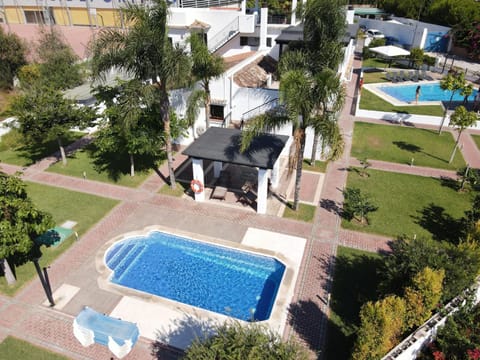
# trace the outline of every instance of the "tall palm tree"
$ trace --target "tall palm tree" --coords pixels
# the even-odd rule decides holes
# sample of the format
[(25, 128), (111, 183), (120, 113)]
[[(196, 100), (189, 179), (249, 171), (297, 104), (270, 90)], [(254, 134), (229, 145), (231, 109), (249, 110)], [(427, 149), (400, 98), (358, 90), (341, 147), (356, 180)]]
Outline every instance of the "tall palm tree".
[(121, 69), (143, 83), (145, 92), (153, 91), (156, 95), (155, 99), (148, 106), (157, 108), (162, 120), (168, 164), (171, 187), (175, 189), (175, 175), (173, 169), (172, 144), (170, 113), (170, 103), (167, 90), (174, 86), (180, 87), (187, 82), (190, 68), (189, 59), (183, 48), (171, 44), (168, 38), (167, 20), (168, 8), (166, 0), (151, 0), (151, 7), (137, 5), (127, 2), (122, 12), (125, 23), (131, 25), (126, 29), (113, 29), (103, 28), (91, 46), (93, 56), (92, 63), (93, 77), (102, 78), (113, 68)]
[(192, 70), (193, 75), (200, 83), (203, 90), (203, 97), (205, 109), (205, 114), (206, 128), (210, 128), (210, 104), (211, 100), (210, 87), (210, 81), (213, 79), (219, 78), (225, 70), (225, 66), (224, 59), (217, 55), (210, 53), (207, 46), (202, 37), (197, 34), (192, 34), (189, 39), (192, 53), (192, 59), (193, 63)]
[(343, 142), (335, 115), (342, 109), (345, 99), (345, 90), (339, 77), (332, 70), (325, 68), (315, 76), (315, 94), (313, 95), (315, 100), (315, 115), (319, 118), (313, 123), (317, 126), (313, 127), (315, 132), (310, 163), (314, 165), (316, 160), (316, 156), (319, 139), (321, 140), (322, 151), (323, 155), (328, 147), (328, 160), (336, 160), (343, 152)]
[[(329, 145), (328, 142), (334, 140), (340, 143), (343, 143), (342, 137), (335, 120), (328, 116), (319, 116), (315, 110), (318, 105), (317, 94), (321, 91), (320, 87), (324, 87), (324, 83), (320, 81), (321, 76), (315, 76), (307, 69), (299, 67), (292, 70), (284, 72), (281, 76), (280, 83), (280, 98), (285, 110), (284, 112), (276, 110), (268, 112), (250, 120), (247, 124), (242, 136), (242, 149), (246, 150), (254, 136), (264, 131), (269, 131), (291, 122), (293, 130), (293, 155), (290, 159), (290, 168), (296, 170), (295, 188), (293, 210), (298, 209), (305, 145), (305, 138), (306, 130), (309, 126), (316, 130), (318, 134), (325, 132), (325, 144), (331, 147), (339, 148), (336, 144)], [(337, 131), (331, 131), (332, 125), (336, 126)], [(335, 134), (337, 136), (330, 136), (327, 130)]]

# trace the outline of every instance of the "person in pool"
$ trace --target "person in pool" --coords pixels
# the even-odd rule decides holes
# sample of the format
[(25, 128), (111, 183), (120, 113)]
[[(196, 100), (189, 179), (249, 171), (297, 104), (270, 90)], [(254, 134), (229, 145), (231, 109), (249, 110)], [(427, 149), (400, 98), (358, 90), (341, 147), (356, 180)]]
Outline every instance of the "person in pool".
[(415, 99), (415, 103), (418, 104), (418, 101), (420, 96), (421, 90), (421, 86), (419, 86), (421, 85), (417, 86), (416, 90)]

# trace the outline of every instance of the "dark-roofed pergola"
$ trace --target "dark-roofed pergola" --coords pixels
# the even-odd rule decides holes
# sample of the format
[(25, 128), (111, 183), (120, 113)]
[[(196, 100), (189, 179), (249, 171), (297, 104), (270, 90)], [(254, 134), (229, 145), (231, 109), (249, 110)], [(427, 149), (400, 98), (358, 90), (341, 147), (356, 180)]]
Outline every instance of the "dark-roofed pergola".
[[(193, 179), (204, 183), (204, 177), (203, 160), (208, 160), (213, 161), (214, 167), (214, 177), (218, 178), (226, 163), (257, 168), (258, 174), (257, 213), (266, 213), (266, 199), (267, 201), (269, 170), (271, 174), (270, 179), (272, 187), (277, 187), (279, 179), (279, 165), (278, 160), (281, 153), (288, 141), (289, 137), (284, 135), (262, 134), (254, 138), (246, 151), (240, 153), (241, 139), (241, 130), (211, 127), (182, 152), (192, 159), (193, 175)], [(202, 201), (205, 199), (204, 192), (195, 194), (195, 200)]]

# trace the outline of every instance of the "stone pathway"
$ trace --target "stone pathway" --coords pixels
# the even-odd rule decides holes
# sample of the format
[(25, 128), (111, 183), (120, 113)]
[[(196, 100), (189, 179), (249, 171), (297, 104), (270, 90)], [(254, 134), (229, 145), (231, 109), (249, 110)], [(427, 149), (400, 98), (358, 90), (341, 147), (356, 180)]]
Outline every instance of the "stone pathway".
[[(345, 138), (345, 153), (339, 160), (329, 164), (325, 175), (318, 208), (313, 224), (248, 212), (233, 208), (228, 209), (209, 203), (199, 203), (162, 195), (157, 192), (165, 183), (165, 178), (168, 174), (166, 163), (159, 170), (159, 174), (153, 174), (137, 189), (129, 188), (50, 173), (44, 171), (53, 161), (57, 161), (56, 157), (47, 158), (27, 168), (0, 163), (0, 169), (10, 174), (21, 171), (26, 180), (120, 200), (120, 204), (91, 229), (50, 267), (50, 275), (56, 284), (62, 284), (69, 278), (88, 283), (96, 280), (82, 277), (82, 270), (89, 266), (98, 248), (109, 238), (125, 231), (132, 224), (140, 228), (154, 221), (171, 227), (194, 231), (198, 228), (204, 234), (217, 237), (223, 236), (234, 241), (241, 238), (248, 227), (253, 227), (307, 238), (307, 243), (291, 308), (291, 315), (285, 331), (285, 337), (295, 338), (304, 343), (312, 352), (312, 358), (324, 358), (321, 350), (325, 349), (329, 303), (335, 258), (338, 245), (371, 251), (388, 251), (390, 238), (341, 229), (339, 213), (343, 200), (341, 191), (345, 185), (349, 166), (358, 164), (357, 160), (350, 157), (354, 121), (376, 121), (355, 118), (352, 111), (356, 96), (358, 75), (355, 71), (351, 82), (347, 84), (347, 100), (339, 121)], [(75, 359), (108, 359), (112, 356), (105, 347), (97, 345), (84, 349), (73, 336), (72, 327), (73, 311), (57, 311), (41, 305), (45, 299), (40, 283), (36, 278), (13, 297), (0, 296), (0, 340), (10, 334)], [(378, 161), (372, 161), (372, 168), (428, 176), (455, 176), (454, 172)], [(479, 168), (480, 154), (469, 134), (478, 132), (470, 131), (464, 135), (462, 152), (470, 165)], [(142, 339), (125, 359), (152, 359), (151, 342)], [(106, 308), (114, 306), (118, 299), (114, 294), (93, 299)], [(169, 360), (178, 357), (175, 352), (165, 350), (157, 354), (156, 358)], [(306, 188), (313, 194), (315, 185), (308, 183), (313, 177), (305, 176)], [(175, 154), (175, 168), (185, 160), (182, 154)], [(86, 145), (79, 140), (69, 151)], [(360, 68), (361, 62), (354, 59), (353, 68)]]

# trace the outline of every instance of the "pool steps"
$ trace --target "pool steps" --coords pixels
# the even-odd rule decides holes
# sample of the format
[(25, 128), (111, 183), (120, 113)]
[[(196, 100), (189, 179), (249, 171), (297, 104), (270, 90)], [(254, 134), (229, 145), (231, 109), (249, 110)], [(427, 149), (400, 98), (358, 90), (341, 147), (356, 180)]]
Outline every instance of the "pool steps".
[(114, 269), (115, 277), (118, 281), (120, 281), (123, 275), (128, 269), (130, 266), (134, 264), (136, 259), (141, 255), (146, 248), (147, 247), (143, 244), (134, 244), (133, 248), (130, 249), (126, 255), (118, 264)]
[[(243, 260), (242, 256), (236, 257), (229, 256), (227, 261), (231, 264), (231, 268), (240, 271), (248, 273), (253, 276), (263, 277), (263, 273), (269, 273), (272, 271), (271, 264), (252, 263), (252, 262)], [(175, 248), (188, 254), (193, 257), (199, 258), (205, 261), (209, 261), (213, 264), (224, 264), (226, 261), (226, 256), (223, 254), (218, 254), (199, 250), (183, 244), (173, 244), (169, 242), (170, 247)], [(119, 264), (124, 258), (128, 256), (130, 251), (140, 244), (136, 244), (137, 240), (131, 240), (133, 241), (128, 241), (121, 245), (117, 246), (118, 249), (113, 249), (114, 253), (107, 262), (108, 267), (114, 271), (117, 279), (119, 278)], [(248, 267), (243, 266), (248, 264)], [(124, 269), (122, 273), (126, 270)]]

